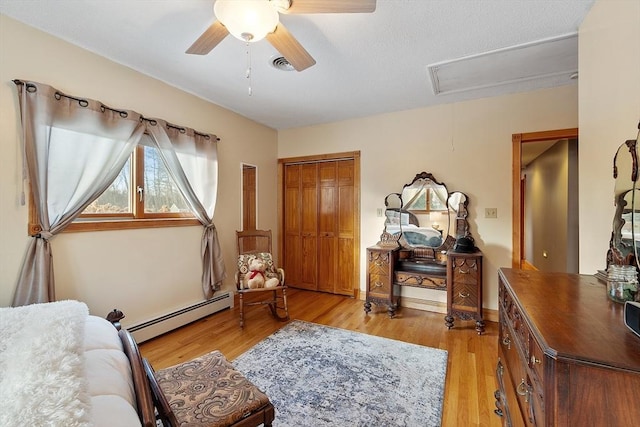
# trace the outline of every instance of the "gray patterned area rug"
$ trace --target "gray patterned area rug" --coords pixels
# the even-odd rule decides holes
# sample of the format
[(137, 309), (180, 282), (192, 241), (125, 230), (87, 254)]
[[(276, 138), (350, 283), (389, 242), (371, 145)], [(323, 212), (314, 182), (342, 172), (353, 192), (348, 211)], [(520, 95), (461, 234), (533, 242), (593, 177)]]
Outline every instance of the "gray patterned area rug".
[(301, 321), (293, 321), (234, 360), (234, 366), (268, 395), (277, 412), (273, 426), (283, 427), (316, 426), (400, 426), (414, 427), (440, 426), (442, 410), (447, 361), (447, 351)]

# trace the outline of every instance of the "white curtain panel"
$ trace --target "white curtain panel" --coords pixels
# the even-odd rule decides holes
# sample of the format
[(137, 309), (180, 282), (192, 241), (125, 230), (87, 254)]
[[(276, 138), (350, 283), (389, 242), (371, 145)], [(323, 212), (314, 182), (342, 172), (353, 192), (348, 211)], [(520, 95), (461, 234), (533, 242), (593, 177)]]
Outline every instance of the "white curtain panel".
[(55, 284), (49, 239), (65, 228), (95, 199), (110, 185), (122, 168), (140, 139), (145, 129), (140, 114), (130, 111), (113, 110), (96, 101), (66, 96), (54, 88), (41, 83), (16, 81), (19, 95), (26, 169), (34, 197), (35, 209), (42, 230), (31, 241), (20, 273), (12, 306), (55, 301)]
[(217, 136), (197, 133), (193, 129), (176, 127), (158, 119), (146, 120), (148, 132), (158, 148), (164, 163), (173, 179), (193, 213), (204, 226), (201, 248), (203, 263), (202, 286), (205, 297), (210, 299), (215, 291), (219, 290), (226, 273), (215, 226), (212, 221), (216, 203), (218, 176)]

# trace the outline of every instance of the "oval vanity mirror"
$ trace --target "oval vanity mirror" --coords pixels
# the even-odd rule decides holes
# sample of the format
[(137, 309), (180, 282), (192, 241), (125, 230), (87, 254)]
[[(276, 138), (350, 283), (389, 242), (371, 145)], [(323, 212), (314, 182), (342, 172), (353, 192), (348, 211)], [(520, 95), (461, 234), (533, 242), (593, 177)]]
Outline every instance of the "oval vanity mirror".
[(616, 209), (613, 221), (613, 231), (611, 236), (610, 247), (607, 257), (607, 269), (610, 264), (623, 265), (634, 265), (640, 268), (638, 257), (638, 246), (640, 246), (640, 187), (638, 183), (639, 173), (637, 140), (626, 140), (618, 149), (614, 158), (614, 197)]
[(468, 199), (465, 193), (456, 191), (450, 194), (448, 200), (447, 205), (450, 211), (450, 223), (449, 228), (454, 235), (455, 239), (469, 236), (469, 225), (467, 221), (467, 214)]
[(390, 193), (385, 199), (385, 216), (384, 231), (392, 235), (398, 234), (402, 232), (401, 223), (401, 215), (403, 215), (402, 208), (402, 201), (400, 193)]
[(450, 212), (448, 206), (449, 193), (445, 185), (435, 180), (431, 174), (423, 172), (416, 176), (412, 182), (404, 186), (401, 196), (403, 202), (401, 220), (402, 235), (406, 244), (412, 247), (438, 248), (443, 244), (449, 234), (450, 226)]

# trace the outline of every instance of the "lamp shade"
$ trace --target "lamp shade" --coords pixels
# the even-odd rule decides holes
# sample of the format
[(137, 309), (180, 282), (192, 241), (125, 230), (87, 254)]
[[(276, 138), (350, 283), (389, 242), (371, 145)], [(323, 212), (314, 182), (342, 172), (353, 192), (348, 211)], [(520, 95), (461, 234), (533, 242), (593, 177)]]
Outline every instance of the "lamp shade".
[(247, 42), (254, 42), (263, 39), (266, 35), (274, 30), (279, 21), (279, 16), (277, 11), (267, 0), (217, 0), (214, 5), (214, 13), (216, 17), (227, 29), (234, 37)]

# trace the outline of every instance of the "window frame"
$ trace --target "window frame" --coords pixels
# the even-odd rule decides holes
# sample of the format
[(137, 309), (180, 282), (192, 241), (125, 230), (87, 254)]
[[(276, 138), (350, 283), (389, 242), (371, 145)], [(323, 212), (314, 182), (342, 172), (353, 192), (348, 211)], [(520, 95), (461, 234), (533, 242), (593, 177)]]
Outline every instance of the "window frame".
[[(140, 201), (136, 190), (139, 184), (144, 184), (144, 145), (138, 144), (132, 154), (132, 181), (131, 204), (132, 212), (125, 214), (81, 214), (61, 232), (76, 232), (156, 228), (192, 226), (203, 225), (192, 213), (154, 213), (144, 212), (144, 202)], [(29, 235), (36, 235), (42, 231), (42, 227), (37, 217), (31, 184), (29, 187), (29, 218), (28, 231)]]

